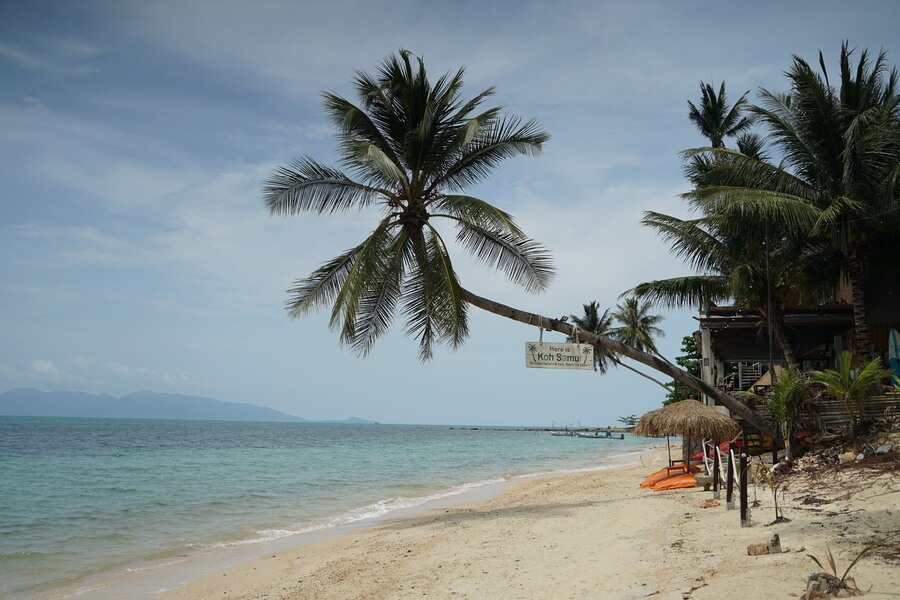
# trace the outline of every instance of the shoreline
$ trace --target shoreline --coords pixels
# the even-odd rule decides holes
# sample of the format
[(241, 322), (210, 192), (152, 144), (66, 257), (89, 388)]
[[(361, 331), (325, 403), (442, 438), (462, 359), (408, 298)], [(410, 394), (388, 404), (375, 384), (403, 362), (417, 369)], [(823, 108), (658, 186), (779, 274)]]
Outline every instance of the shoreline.
[[(714, 495), (699, 488), (654, 493), (637, 487), (642, 478), (666, 462), (664, 449), (642, 453), (635, 465), (597, 471), (510, 481), (497, 495), (484, 500), (398, 516), (202, 576), (162, 595), (165, 600), (213, 598), (357, 599), (432, 598), (721, 598), (798, 597), (805, 591), (807, 574), (820, 570), (807, 555), (817, 556), (827, 567), (826, 550), (833, 552), (840, 575), (867, 542), (891, 531), (897, 537), (900, 491), (889, 474), (839, 470), (828, 480), (790, 480), (779, 502), (790, 522), (766, 526), (774, 517), (771, 494), (757, 490), (760, 507), (753, 509), (751, 527), (740, 527), (738, 510), (725, 510), (723, 492), (720, 506), (701, 508)], [(890, 555), (874, 553), (857, 562), (851, 574), (869, 597), (894, 597), (900, 589), (900, 571)], [(747, 545), (766, 542), (775, 533), (779, 533), (784, 553), (748, 557)]]
[[(225, 570), (230, 570), (272, 554), (289, 553), (296, 549), (316, 544), (395, 520), (414, 517), (419, 514), (487, 501), (501, 494), (508, 488), (530, 480), (609, 470), (635, 463), (646, 447), (640, 451), (629, 451), (606, 457), (603, 463), (589, 467), (562, 467), (554, 470), (508, 476), (501, 479), (491, 479), (467, 483), (442, 490), (435, 490), (422, 496), (403, 499), (399, 506), (392, 506), (384, 499), (331, 518), (334, 523), (316, 525), (307, 530), (291, 532), (268, 539), (247, 539), (201, 550), (191, 555), (177, 555), (157, 561), (134, 564), (114, 572), (101, 573), (62, 587), (55, 587), (33, 596), (29, 595), (13, 596), (22, 599), (35, 597), (56, 600), (74, 598), (107, 599), (128, 598), (143, 600), (158, 598), (165, 593), (178, 590), (198, 578)], [(390, 506), (383, 512), (368, 510), (378, 506), (379, 511), (386, 502)], [(354, 511), (365, 515), (358, 519), (353, 516)], [(649, 447), (653, 440), (647, 440)]]

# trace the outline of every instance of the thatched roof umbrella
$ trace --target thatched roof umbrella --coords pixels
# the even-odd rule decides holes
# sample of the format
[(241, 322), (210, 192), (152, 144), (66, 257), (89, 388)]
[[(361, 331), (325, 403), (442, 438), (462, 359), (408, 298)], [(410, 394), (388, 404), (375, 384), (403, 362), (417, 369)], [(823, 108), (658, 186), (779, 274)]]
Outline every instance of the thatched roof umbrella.
[[(680, 435), (686, 438), (697, 438), (710, 437), (717, 440), (730, 439), (737, 436), (741, 430), (740, 426), (732, 419), (719, 412), (714, 408), (706, 405), (693, 398), (673, 403), (649, 412), (642, 416), (634, 430), (634, 434), (647, 437), (667, 436), (667, 447), (669, 435)], [(671, 465), (671, 455), (669, 450), (669, 460)]]

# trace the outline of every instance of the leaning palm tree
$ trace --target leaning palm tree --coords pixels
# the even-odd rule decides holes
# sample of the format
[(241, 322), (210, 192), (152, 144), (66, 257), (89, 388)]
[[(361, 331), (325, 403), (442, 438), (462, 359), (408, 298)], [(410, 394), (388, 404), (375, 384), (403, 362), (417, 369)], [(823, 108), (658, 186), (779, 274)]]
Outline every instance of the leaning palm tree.
[(689, 109), (689, 117), (703, 136), (709, 139), (713, 148), (724, 148), (724, 138), (738, 135), (752, 126), (752, 118), (743, 114), (747, 106), (746, 96), (750, 92), (745, 92), (733, 105), (729, 106), (726, 95), (724, 81), (720, 86), (718, 94), (716, 94), (712, 85), (708, 83), (700, 82), (701, 96), (700, 106), (696, 106), (693, 102), (688, 101)]
[(442, 76), (432, 85), (422, 60), (403, 50), (384, 60), (375, 76), (360, 71), (354, 79), (359, 105), (331, 93), (324, 94), (325, 110), (338, 130), (340, 162), (345, 171), (305, 157), (278, 168), (264, 187), (264, 201), (271, 214), (330, 213), (368, 207), (380, 207), (381, 216), (372, 232), (363, 242), (347, 250), (292, 286), (286, 306), (294, 319), (331, 305), (331, 326), (340, 332), (340, 341), (364, 356), (389, 328), (398, 311), (405, 317), (407, 333), (418, 338), (421, 360), (431, 359), (435, 342), (457, 347), (468, 337), (468, 306), (574, 337), (636, 360), (713, 397), (756, 426), (765, 426), (756, 413), (741, 403), (664, 360), (602, 335), (579, 331), (578, 326), (514, 308), (477, 295), (461, 286), (448, 250), (448, 241), (438, 226), (443, 221), (456, 227), (455, 241), (485, 265), (501, 270), (529, 293), (545, 290), (553, 274), (550, 256), (543, 247), (526, 236), (509, 214), (464, 192), (467, 187), (484, 180), (501, 161), (520, 155), (537, 156), (549, 135), (535, 122), (504, 116), (500, 108), (480, 108), (493, 93), (492, 87), (467, 100), (461, 97), (464, 70)]
[(418, 337), (421, 359), (431, 358), (435, 340), (458, 347), (468, 335), (467, 304), (447, 249), (448, 242), (435, 224), (445, 219), (456, 227), (455, 240), (482, 262), (506, 272), (509, 278), (533, 293), (545, 290), (554, 272), (548, 251), (522, 233), (509, 214), (478, 198), (462, 193), (465, 188), (483, 180), (500, 161), (518, 155), (537, 155), (549, 136), (534, 120), (523, 123), (516, 117), (503, 117), (499, 108), (479, 109), (494, 90), (489, 88), (469, 101), (460, 97), (464, 71), (442, 77), (432, 86), (422, 61), (403, 51), (386, 59), (375, 77), (358, 72), (355, 82), (360, 106), (332, 93), (323, 94), (326, 111), (339, 131), (341, 162), (349, 174), (306, 157), (278, 169), (265, 187), (265, 202), (273, 214), (291, 214), (303, 211), (326, 213), (378, 205), (383, 215), (370, 236), (295, 284), (286, 307), (294, 318), (331, 303), (331, 326), (340, 331), (340, 341), (364, 356), (387, 330), (398, 308), (405, 317), (407, 333)]

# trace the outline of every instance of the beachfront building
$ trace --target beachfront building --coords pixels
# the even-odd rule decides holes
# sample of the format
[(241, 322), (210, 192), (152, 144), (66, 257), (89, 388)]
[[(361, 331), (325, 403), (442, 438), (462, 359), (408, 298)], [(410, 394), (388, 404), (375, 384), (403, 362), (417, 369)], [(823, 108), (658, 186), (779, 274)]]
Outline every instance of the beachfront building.
[[(728, 393), (758, 387), (763, 393), (769, 381), (770, 344), (766, 319), (760, 312), (733, 306), (713, 306), (699, 315), (699, 328), (695, 335), (701, 354), (701, 376), (704, 381)], [(835, 361), (842, 351), (854, 349), (853, 311), (848, 289), (842, 289), (830, 300), (816, 304), (797, 302), (784, 310), (784, 325), (785, 335), (793, 350), (802, 371), (835, 368)], [(888, 365), (888, 341), (891, 328), (900, 330), (900, 282), (892, 281), (870, 286), (867, 300), (869, 337), (875, 356), (881, 357), (883, 364)], [(784, 355), (774, 339), (771, 348), (771, 359), (776, 369), (785, 364)], [(708, 404), (716, 404), (706, 395), (703, 400)]]

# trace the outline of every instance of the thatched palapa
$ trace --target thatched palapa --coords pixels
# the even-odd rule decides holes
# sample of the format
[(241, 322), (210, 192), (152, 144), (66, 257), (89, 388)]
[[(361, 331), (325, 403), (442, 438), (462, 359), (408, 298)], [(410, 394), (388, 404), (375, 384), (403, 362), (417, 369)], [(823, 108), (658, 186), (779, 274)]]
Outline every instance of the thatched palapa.
[(732, 419), (724, 415), (713, 408), (693, 399), (688, 399), (667, 405), (661, 408), (649, 412), (642, 416), (634, 430), (634, 434), (649, 437), (658, 437), (670, 435), (680, 435), (684, 437), (697, 439), (706, 437), (718, 440), (726, 440), (736, 437), (741, 431), (740, 426)]

